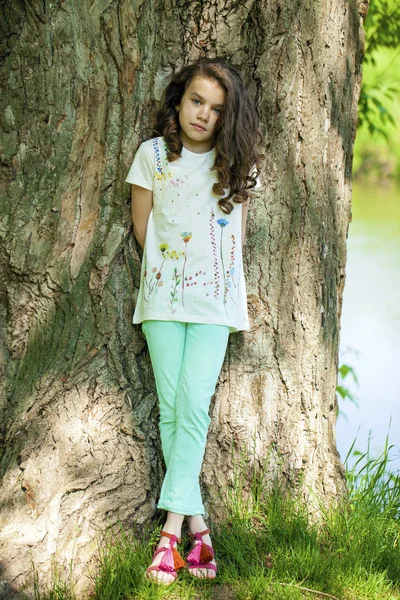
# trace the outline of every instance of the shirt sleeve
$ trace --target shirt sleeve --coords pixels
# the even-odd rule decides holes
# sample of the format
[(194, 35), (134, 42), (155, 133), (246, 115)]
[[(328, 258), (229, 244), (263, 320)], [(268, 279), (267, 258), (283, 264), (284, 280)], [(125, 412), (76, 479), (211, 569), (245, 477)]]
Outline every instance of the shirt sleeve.
[(154, 160), (152, 154), (152, 148), (148, 149), (148, 145), (143, 142), (137, 150), (132, 164), (125, 181), (132, 184), (135, 184), (149, 190), (153, 190), (154, 172)]

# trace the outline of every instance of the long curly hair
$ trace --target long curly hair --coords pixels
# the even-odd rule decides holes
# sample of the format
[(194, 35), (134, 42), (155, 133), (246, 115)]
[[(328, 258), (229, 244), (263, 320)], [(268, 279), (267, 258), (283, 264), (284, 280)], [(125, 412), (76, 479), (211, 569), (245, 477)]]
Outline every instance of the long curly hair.
[(184, 67), (177, 73), (172, 75), (163, 93), (155, 119), (152, 137), (163, 136), (168, 150), (167, 158), (170, 163), (181, 157), (182, 147), (179, 119), (175, 106), (179, 105), (185, 91), (195, 76), (200, 76), (216, 82), (225, 90), (224, 108), (216, 123), (214, 133), (214, 146), (217, 154), (212, 169), (218, 172), (218, 182), (213, 184), (212, 191), (216, 196), (224, 196), (224, 188), (229, 190), (229, 195), (219, 200), (218, 205), (225, 214), (230, 214), (234, 207), (229, 200), (239, 204), (249, 200), (249, 191), (255, 187), (263, 156), (258, 150), (258, 144), (262, 144), (263, 138), (258, 128), (258, 115), (239, 71), (219, 58), (201, 58)]

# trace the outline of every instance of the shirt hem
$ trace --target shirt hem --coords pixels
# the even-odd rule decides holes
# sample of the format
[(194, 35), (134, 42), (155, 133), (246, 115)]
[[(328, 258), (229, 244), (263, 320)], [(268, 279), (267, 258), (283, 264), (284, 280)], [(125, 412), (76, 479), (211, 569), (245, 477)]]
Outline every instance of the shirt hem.
[(152, 313), (152, 316), (144, 316), (134, 315), (132, 319), (132, 324), (139, 324), (145, 320), (155, 320), (172, 321), (189, 322), (205, 324), (212, 324), (226, 326), (230, 329), (229, 333), (233, 333), (239, 331), (248, 331), (250, 328), (248, 323), (241, 326), (237, 326), (224, 322), (217, 318), (205, 317), (194, 315), (171, 316), (170, 314), (166, 314)]

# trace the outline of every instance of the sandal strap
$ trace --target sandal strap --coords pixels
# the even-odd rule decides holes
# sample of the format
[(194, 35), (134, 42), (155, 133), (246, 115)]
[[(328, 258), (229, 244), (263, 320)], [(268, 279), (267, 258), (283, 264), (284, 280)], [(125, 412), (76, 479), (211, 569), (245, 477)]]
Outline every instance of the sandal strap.
[(156, 565), (148, 567), (147, 572), (148, 573), (154, 570), (156, 571), (160, 571), (167, 572), (171, 575), (176, 579), (177, 575), (176, 571), (172, 571), (172, 572), (164, 570), (163, 568), (158, 565)]
[[(168, 548), (164, 546), (162, 546), (155, 550), (155, 551), (153, 555), (152, 561), (160, 552), (164, 552), (169, 549)], [(180, 558), (183, 560), (182, 557), (176, 549), (174, 549), (179, 557)]]
[(194, 539), (202, 541), (201, 538), (202, 536), (210, 533), (210, 529), (208, 527), (207, 529), (201, 532), (197, 532), (194, 534), (193, 534), (189, 532), (188, 534), (191, 539)]
[(162, 536), (168, 537), (171, 541), (170, 542), (171, 547), (175, 542), (176, 541), (177, 543), (181, 543), (181, 538), (179, 538), (174, 534), (172, 534), (166, 531), (162, 530), (160, 534), (160, 538)]
[[(155, 550), (153, 555), (152, 560), (161, 552), (164, 552), (170, 550), (172, 551), (173, 560), (175, 569), (176, 570), (183, 568), (186, 564), (184, 560), (177, 550), (173, 545), (177, 536), (173, 534), (169, 534), (168, 532), (163, 532), (168, 534), (165, 536), (170, 538), (170, 543), (165, 545), (161, 546)], [(159, 565), (155, 565), (150, 568), (155, 569), (171, 572), (168, 568), (164, 568), (161, 561)], [(175, 572), (173, 570), (172, 574)]]
[(165, 552), (168, 548), (164, 546), (162, 546), (155, 550), (155, 551), (153, 555), (153, 561), (155, 557), (161, 552)]

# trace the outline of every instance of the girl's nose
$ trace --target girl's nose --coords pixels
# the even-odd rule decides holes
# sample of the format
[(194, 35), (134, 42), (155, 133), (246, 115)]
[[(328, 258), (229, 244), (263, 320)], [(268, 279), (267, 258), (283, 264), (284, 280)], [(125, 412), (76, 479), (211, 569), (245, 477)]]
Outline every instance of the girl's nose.
[(207, 108), (203, 107), (202, 106), (198, 114), (201, 119), (208, 121), (209, 116), (209, 112)]

